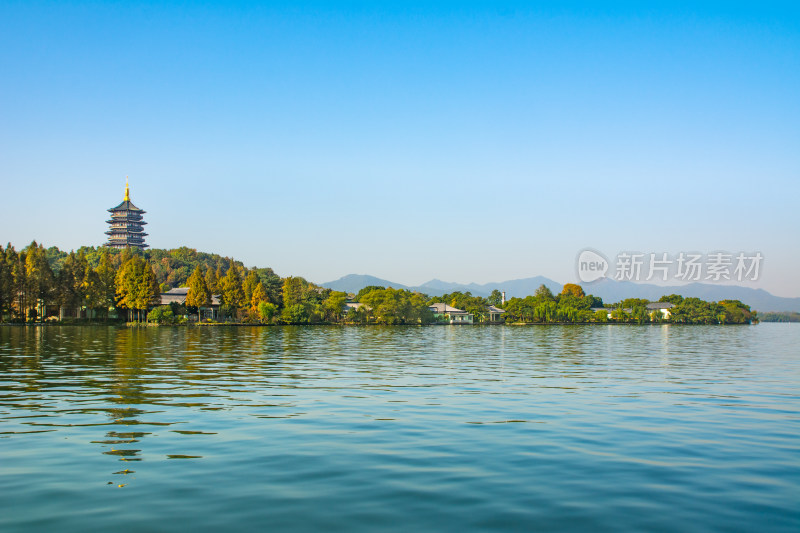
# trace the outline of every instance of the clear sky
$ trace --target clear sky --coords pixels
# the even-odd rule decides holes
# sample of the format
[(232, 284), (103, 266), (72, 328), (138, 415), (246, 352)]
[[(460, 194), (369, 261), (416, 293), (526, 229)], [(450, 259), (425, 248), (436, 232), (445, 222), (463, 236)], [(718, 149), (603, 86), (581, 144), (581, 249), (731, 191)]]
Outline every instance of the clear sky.
[(0, 240), (22, 248), (33, 239), (65, 249), (104, 243), (106, 209), (120, 203), (129, 174), (132, 200), (147, 212), (149, 245), (160, 248), (188, 246), (323, 283), (349, 273), (368, 273), (408, 285), (434, 279), (480, 283), (540, 275), (564, 282), (575, 281), (574, 258), (587, 246), (613, 256), (616, 252), (760, 251), (764, 257), (761, 287), (781, 296), (800, 296), (800, 3), (774, 3), (526, 2), (45, 2), (4, 0), (0, 8)]

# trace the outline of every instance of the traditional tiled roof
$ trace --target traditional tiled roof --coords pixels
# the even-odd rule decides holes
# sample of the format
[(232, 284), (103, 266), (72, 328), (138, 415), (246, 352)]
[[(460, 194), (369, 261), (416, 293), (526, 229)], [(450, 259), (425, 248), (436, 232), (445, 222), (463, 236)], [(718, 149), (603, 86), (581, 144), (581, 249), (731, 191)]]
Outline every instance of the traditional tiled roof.
[(122, 211), (134, 211), (142, 213), (146, 212), (137, 207), (129, 200), (125, 200), (117, 206), (108, 210), (109, 212)]
[(675, 306), (675, 304), (668, 302), (654, 302), (646, 305), (646, 309), (651, 310), (665, 309), (669, 309)]
[(189, 289), (189, 287), (176, 287), (178, 288), (173, 288), (163, 294), (178, 295), (184, 295), (184, 296), (188, 295)]
[(468, 314), (466, 311), (453, 307), (444, 303), (437, 302), (430, 305), (429, 309), (435, 313), (439, 313), (460, 314), (458, 313)]
[[(176, 303), (180, 305), (185, 304), (189, 289), (188, 287), (180, 287), (171, 289), (165, 293), (161, 293), (160, 298), (160, 305), (167, 305), (171, 303)], [(217, 306), (221, 304), (220, 295), (212, 295), (211, 300), (211, 306)]]

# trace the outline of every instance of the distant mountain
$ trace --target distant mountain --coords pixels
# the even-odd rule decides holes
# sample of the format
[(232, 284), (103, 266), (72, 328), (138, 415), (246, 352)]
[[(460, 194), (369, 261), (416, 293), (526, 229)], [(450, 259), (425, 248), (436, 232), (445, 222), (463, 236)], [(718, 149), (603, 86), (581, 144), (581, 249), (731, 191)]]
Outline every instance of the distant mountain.
[(585, 292), (602, 298), (605, 303), (612, 303), (627, 298), (645, 298), (651, 300), (656, 300), (666, 294), (679, 294), (685, 297), (695, 297), (710, 301), (718, 301), (728, 299), (740, 300), (755, 310), (762, 311), (800, 311), (800, 298), (787, 298), (775, 296), (765, 290), (739, 286), (714, 284), (694, 283), (678, 286), (662, 286), (651, 284), (636, 283), (605, 278), (600, 280), (582, 285)]
[(363, 288), (372, 285), (387, 287), (392, 287), (398, 289), (412, 289), (402, 284), (396, 283), (383, 279), (368, 275), (351, 274), (330, 282), (321, 284), (321, 286), (335, 290), (350, 293), (356, 293)]
[[(661, 286), (653, 284), (636, 283), (605, 278), (594, 282), (582, 285), (586, 293), (601, 297), (605, 303), (614, 303), (626, 298), (644, 298), (654, 301), (667, 294), (679, 294), (685, 297), (696, 297), (709, 301), (718, 301), (728, 299), (739, 300), (758, 311), (789, 311), (800, 312), (800, 298), (786, 298), (775, 296), (765, 290), (739, 286), (697, 283), (678, 286)], [(462, 284), (434, 279), (418, 286), (408, 286), (372, 276), (352, 274), (321, 285), (336, 290), (352, 293), (356, 293), (363, 287), (373, 285), (418, 291), (432, 296), (436, 296), (457, 291), (470, 292), (474, 295), (487, 297), (495, 289), (506, 292), (506, 298), (521, 297), (534, 294), (539, 285), (545, 284), (553, 293), (560, 293), (564, 285), (542, 276), (482, 284)]]
[(494, 289), (506, 292), (506, 298), (521, 297), (534, 293), (539, 286), (544, 284), (555, 293), (562, 291), (562, 285), (546, 277), (538, 276), (530, 278), (493, 283), (479, 284), (474, 283), (468, 284), (463, 284), (452, 282), (447, 282), (436, 279), (431, 280), (419, 286), (409, 286), (372, 276), (351, 274), (334, 281), (320, 284), (321, 286), (350, 293), (356, 293), (362, 288), (370, 285), (374, 285), (412, 290), (432, 296), (436, 296), (457, 291), (470, 292), (474, 295), (488, 297)]

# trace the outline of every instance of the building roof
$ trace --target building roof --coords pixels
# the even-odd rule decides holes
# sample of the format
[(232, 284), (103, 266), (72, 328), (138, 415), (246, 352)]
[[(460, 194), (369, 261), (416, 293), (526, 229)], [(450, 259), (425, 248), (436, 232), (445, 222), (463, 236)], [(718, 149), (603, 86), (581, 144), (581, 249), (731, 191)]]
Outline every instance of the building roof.
[(187, 295), (189, 291), (189, 287), (176, 287), (178, 288), (173, 288), (163, 294), (178, 295)]
[(465, 311), (451, 306), (444, 303), (438, 302), (430, 305), (429, 307), (433, 312), (438, 313), (461, 314), (470, 314)]
[(123, 200), (119, 205), (115, 207), (107, 210), (110, 212), (119, 211), (134, 211), (142, 213), (146, 212), (137, 207), (129, 200)]
[[(185, 304), (189, 289), (188, 287), (180, 287), (171, 289), (165, 293), (161, 293), (160, 298), (160, 305), (167, 305), (171, 303), (176, 303), (180, 305)], [(211, 300), (211, 306), (217, 306), (221, 304), (220, 295), (212, 295)]]
[(366, 305), (362, 303), (354, 302), (346, 302), (342, 308), (347, 310), (354, 309), (358, 309), (362, 307), (364, 307), (367, 311), (371, 311), (372, 309), (371, 307)]
[(506, 311), (502, 309), (498, 308), (493, 305), (489, 305), (487, 309), (488, 312), (493, 314), (496, 313), (505, 313)]
[(653, 302), (646, 305), (646, 309), (650, 310), (665, 309), (669, 309), (675, 306), (675, 304), (668, 302)]

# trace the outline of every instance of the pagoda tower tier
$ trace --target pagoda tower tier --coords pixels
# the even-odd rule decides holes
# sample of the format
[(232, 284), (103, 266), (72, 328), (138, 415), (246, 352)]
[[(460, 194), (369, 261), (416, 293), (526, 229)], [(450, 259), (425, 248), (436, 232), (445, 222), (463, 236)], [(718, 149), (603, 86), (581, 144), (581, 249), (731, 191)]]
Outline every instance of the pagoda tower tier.
[(145, 244), (144, 237), (149, 235), (143, 231), (143, 227), (146, 223), (143, 218), (144, 211), (133, 204), (130, 199), (129, 187), (126, 179), (125, 196), (123, 202), (117, 206), (107, 210), (111, 213), (110, 220), (105, 221), (109, 225), (109, 229), (105, 233), (108, 237), (108, 241), (105, 245), (112, 248), (126, 248), (130, 247), (143, 249), (149, 246)]

